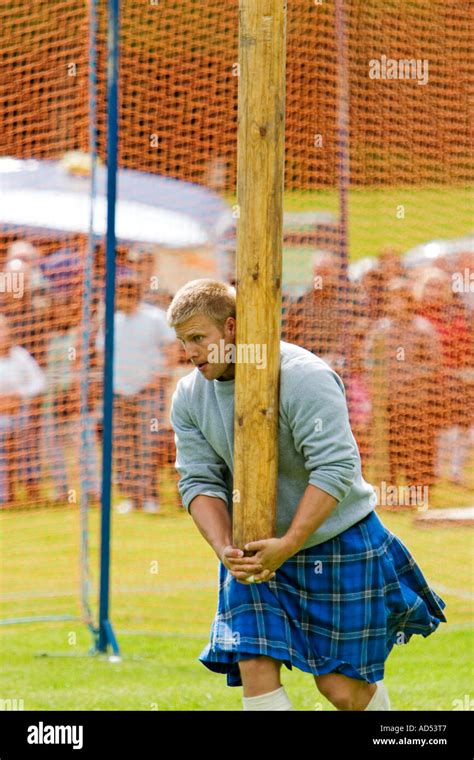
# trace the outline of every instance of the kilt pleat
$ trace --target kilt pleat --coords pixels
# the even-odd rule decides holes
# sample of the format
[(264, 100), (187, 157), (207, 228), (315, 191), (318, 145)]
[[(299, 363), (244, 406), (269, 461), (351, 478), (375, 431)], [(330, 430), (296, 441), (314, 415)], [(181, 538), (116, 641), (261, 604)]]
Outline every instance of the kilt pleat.
[(282, 661), (289, 670), (294, 667), (314, 675), (336, 672), (372, 683), (383, 679), (385, 662), (394, 645), (405, 645), (415, 633), (426, 637), (435, 631), (440, 622), (448, 622), (443, 612), (446, 604), (428, 584), (420, 568), (404, 543), (383, 525), (377, 513), (373, 511), (361, 521), (332, 539), (297, 553), (280, 567), (271, 582), (247, 585), (239, 583), (220, 562), (218, 570), (218, 601), (208, 643), (198, 658), (211, 671), (226, 674), (229, 687), (242, 685), (237, 661), (263, 655)]

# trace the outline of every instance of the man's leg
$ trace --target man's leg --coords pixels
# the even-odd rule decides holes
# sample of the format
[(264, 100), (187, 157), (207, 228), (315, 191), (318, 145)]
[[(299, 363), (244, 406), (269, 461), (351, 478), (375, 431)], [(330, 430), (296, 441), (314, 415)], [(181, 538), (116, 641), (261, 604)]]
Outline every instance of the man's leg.
[(320, 676), (315, 676), (315, 681), (318, 689), (338, 710), (347, 711), (362, 711), (367, 709), (390, 710), (390, 705), (385, 688), (374, 683), (370, 683), (357, 679), (350, 678), (342, 674), (331, 673)]
[(243, 687), (243, 710), (287, 711), (293, 709), (284, 688), (281, 684), (280, 675), (281, 662), (266, 656), (256, 656), (255, 658), (238, 661)]

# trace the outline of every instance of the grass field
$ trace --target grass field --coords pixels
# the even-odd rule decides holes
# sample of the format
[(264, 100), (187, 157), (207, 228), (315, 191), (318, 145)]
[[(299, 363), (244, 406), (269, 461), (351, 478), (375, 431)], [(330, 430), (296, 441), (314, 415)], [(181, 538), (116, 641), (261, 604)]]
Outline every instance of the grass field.
[[(203, 541), (188, 515), (169, 507), (159, 516), (141, 514), (117, 515), (113, 517), (112, 618), (122, 652), (123, 662), (112, 664), (105, 659), (86, 656), (91, 644), (91, 634), (80, 620), (2, 626), (0, 634), (0, 698), (24, 700), (24, 709), (72, 710), (76, 709), (185, 710), (240, 710), (242, 689), (226, 687), (225, 677), (210, 672), (196, 659), (205, 645), (216, 604), (217, 560)], [(414, 528), (412, 514), (381, 513), (382, 520), (407, 543), (431, 584), (447, 603), (446, 614), (448, 621), (427, 639), (415, 635), (407, 645), (395, 647), (387, 662), (386, 678), (395, 710), (449, 710), (472, 691), (472, 641), (471, 634), (473, 534), (469, 528)], [(76, 508), (66, 511), (1, 514), (3, 618), (23, 614), (79, 614), (78, 571), (79, 516)], [(283, 681), (297, 710), (330, 710), (335, 709), (317, 691), (310, 675), (283, 669)], [(91, 599), (96, 601), (98, 552), (98, 512), (94, 511), (90, 518), (92, 585)]]
[[(415, 186), (368, 188), (352, 188), (349, 192), (349, 241), (351, 262), (363, 257), (377, 255), (384, 246), (396, 246), (403, 252), (419, 244), (438, 238), (456, 238), (473, 232), (474, 196), (472, 187), (437, 186), (420, 188)], [(285, 194), (284, 209), (288, 211), (328, 210), (338, 215), (339, 201), (337, 193), (331, 190), (289, 192)]]
[[(365, 256), (377, 256), (384, 247), (393, 246), (403, 253), (415, 246), (434, 239), (450, 239), (472, 234), (474, 227), (474, 193), (472, 187), (459, 187), (438, 185), (420, 188), (415, 186), (368, 188), (352, 188), (348, 194), (349, 216), (349, 255), (351, 263)], [(315, 190), (311, 191), (291, 191), (285, 193), (284, 210), (288, 212), (329, 211), (337, 217), (339, 213), (339, 199), (336, 190)], [(284, 249), (283, 264), (283, 282), (287, 284), (296, 282), (307, 283), (311, 281), (311, 254), (315, 251), (309, 246), (289, 246)], [(234, 194), (226, 198), (232, 205), (237, 202)]]
[[(377, 256), (385, 247), (392, 247), (403, 253), (418, 245), (436, 239), (453, 239), (472, 234), (474, 230), (474, 193), (472, 187), (437, 186), (420, 187), (413, 186), (370, 188), (352, 188), (348, 195), (349, 219), (349, 259), (351, 263), (368, 256)], [(312, 280), (312, 261), (314, 245), (285, 245), (283, 252), (283, 288), (293, 293), (303, 291)], [(339, 215), (339, 198), (336, 190), (289, 191), (284, 194), (284, 212), (330, 211), (337, 219)], [(228, 195), (227, 199), (233, 206), (237, 201), (235, 195)]]

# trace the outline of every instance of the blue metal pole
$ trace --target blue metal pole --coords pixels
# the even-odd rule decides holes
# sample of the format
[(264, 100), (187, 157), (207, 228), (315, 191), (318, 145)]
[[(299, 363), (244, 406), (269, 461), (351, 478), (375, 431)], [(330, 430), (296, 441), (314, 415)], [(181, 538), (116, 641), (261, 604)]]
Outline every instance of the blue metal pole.
[(109, 619), (110, 576), (111, 502), (112, 440), (113, 410), (114, 315), (115, 309), (115, 258), (116, 246), (115, 223), (118, 132), (118, 66), (119, 44), (119, 0), (108, 0), (107, 90), (108, 94), (107, 135), (107, 211), (105, 305), (105, 341), (103, 386), (104, 390), (103, 407), (103, 441), (101, 523), (100, 581), (98, 652), (106, 652), (109, 644), (116, 655), (120, 651)]

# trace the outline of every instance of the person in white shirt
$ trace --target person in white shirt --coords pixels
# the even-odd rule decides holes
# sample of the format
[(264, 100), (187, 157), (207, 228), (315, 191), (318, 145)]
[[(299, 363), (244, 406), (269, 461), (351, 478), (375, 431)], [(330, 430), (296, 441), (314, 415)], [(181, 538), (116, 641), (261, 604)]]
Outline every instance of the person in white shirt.
[[(163, 420), (166, 385), (169, 380), (169, 368), (175, 360), (178, 346), (174, 332), (167, 324), (165, 311), (142, 300), (142, 284), (140, 276), (132, 270), (126, 269), (117, 274), (114, 357), (114, 441), (116, 465), (116, 479), (126, 498), (117, 507), (119, 512), (124, 513), (140, 507), (145, 512), (157, 513), (159, 509), (154, 486), (154, 470), (157, 458), (156, 453), (159, 440), (158, 432)], [(97, 348), (103, 351), (104, 337), (102, 329), (97, 337)]]
[[(4, 315), (0, 315), (0, 506), (4, 506), (12, 500), (11, 479), (16, 462), (18, 468), (16, 474), (18, 480), (30, 468), (28, 412), (30, 400), (45, 390), (46, 384), (45, 374), (27, 350), (13, 343), (7, 319)], [(35, 501), (30, 497), (27, 501)]]

